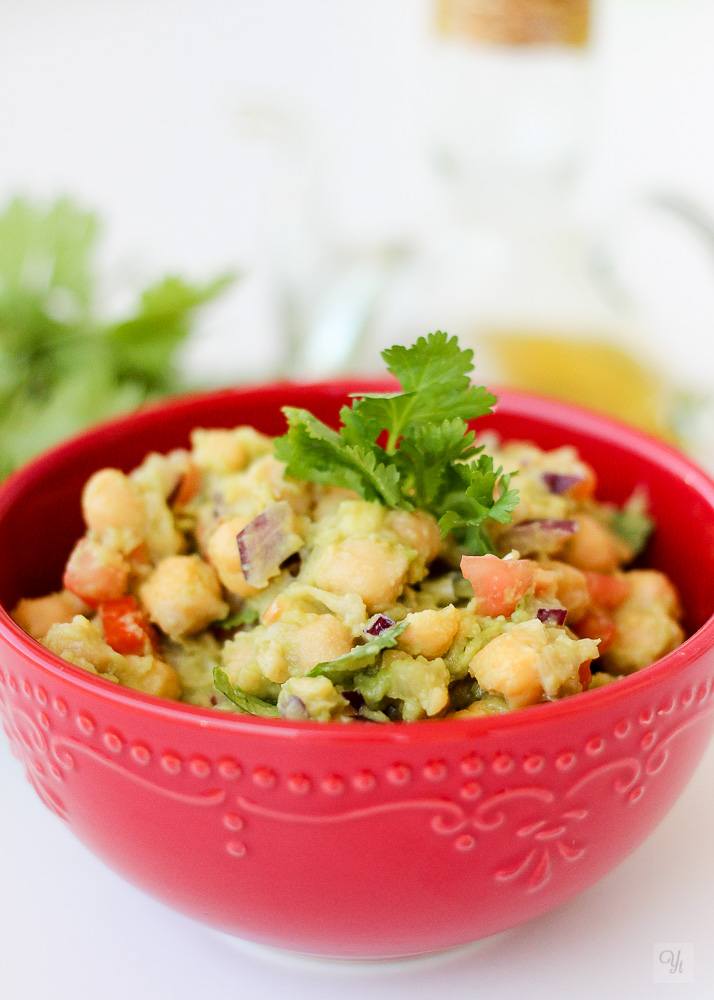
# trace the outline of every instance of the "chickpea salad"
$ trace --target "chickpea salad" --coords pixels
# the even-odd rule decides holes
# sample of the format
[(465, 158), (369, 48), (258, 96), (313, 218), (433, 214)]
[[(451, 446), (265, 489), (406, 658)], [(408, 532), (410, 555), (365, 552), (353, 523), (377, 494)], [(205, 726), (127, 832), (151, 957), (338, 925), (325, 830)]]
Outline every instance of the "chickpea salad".
[(472, 355), (443, 333), (383, 352), (389, 370), (400, 382), (402, 393), (360, 396), (342, 410), (340, 430), (332, 430), (306, 411), (286, 408), (288, 431), (275, 440), (249, 427), (193, 430), (190, 448), (150, 455), (131, 473), (108, 467), (95, 473), (83, 487), (82, 508), (87, 531), (69, 555), (60, 592), (20, 600), (12, 612), (16, 622), (47, 648), (76, 666), (144, 693), (205, 707), (275, 718), (385, 722), (495, 714), (588, 691), (645, 667), (683, 642), (680, 600), (669, 578), (654, 569), (627, 569), (645, 547), (652, 529), (644, 493), (636, 492), (622, 508), (596, 500), (596, 472), (568, 445), (546, 452), (533, 444), (477, 435), (468, 423), (491, 410), (496, 398), (471, 383)]

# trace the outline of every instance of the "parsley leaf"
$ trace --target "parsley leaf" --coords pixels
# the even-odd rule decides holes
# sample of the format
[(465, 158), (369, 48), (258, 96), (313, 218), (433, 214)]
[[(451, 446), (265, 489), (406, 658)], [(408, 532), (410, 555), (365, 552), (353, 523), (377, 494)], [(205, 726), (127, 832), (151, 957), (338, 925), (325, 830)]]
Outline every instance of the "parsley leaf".
[(510, 487), (510, 480), (475, 443), (475, 435), (467, 423), (490, 412), (496, 400), (485, 388), (472, 385), (473, 351), (460, 349), (457, 338), (438, 332), (419, 338), (411, 347), (395, 346), (382, 352), (389, 371), (400, 381), (401, 393), (355, 395), (352, 405), (341, 408), (339, 432), (332, 429), (304, 410), (285, 408), (289, 431), (276, 441), (276, 456), (287, 464), (287, 473), (295, 478), (352, 489), (367, 501), (378, 501), (389, 508), (427, 510), (437, 519), (444, 534), (451, 532), (470, 552), (491, 552), (491, 545), (482, 523), (488, 519), (507, 523), (519, 497)]
[(269, 718), (279, 718), (279, 713), (277, 706), (244, 691), (232, 683), (222, 669), (216, 665), (213, 672), (214, 686), (223, 694), (243, 713)]
[(406, 628), (409, 623), (405, 620), (383, 630), (380, 634), (361, 645), (357, 645), (347, 653), (334, 660), (318, 664), (306, 675), (310, 677), (325, 676), (334, 683), (349, 684), (352, 675), (372, 665), (381, 651), (395, 646), (398, 637)]

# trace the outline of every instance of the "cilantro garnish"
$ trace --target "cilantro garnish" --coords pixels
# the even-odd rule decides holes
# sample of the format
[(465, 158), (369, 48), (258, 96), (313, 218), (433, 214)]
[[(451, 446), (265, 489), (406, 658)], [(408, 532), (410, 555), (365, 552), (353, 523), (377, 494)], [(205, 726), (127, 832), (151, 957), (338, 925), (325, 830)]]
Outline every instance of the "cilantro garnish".
[(287, 473), (295, 478), (352, 489), (367, 501), (377, 501), (391, 508), (428, 511), (436, 518), (444, 535), (451, 532), (468, 551), (477, 553), (493, 551), (483, 524), (487, 519), (507, 523), (518, 500), (518, 492), (509, 488), (510, 479), (475, 442), (475, 434), (466, 423), (491, 412), (496, 398), (483, 387), (472, 386), (473, 351), (460, 349), (457, 338), (438, 332), (420, 338), (410, 347), (396, 346), (381, 352), (389, 372), (399, 380), (402, 392), (391, 394), (361, 394), (341, 410), (339, 432), (332, 429), (304, 410), (285, 407), (289, 431), (276, 441), (276, 456), (287, 464)]

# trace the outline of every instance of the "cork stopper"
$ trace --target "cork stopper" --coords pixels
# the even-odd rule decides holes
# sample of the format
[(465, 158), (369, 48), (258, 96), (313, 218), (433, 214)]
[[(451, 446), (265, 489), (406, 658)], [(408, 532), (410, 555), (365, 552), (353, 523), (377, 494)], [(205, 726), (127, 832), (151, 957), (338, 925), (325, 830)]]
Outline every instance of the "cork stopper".
[(437, 0), (437, 29), (441, 34), (455, 35), (496, 44), (517, 46), (560, 45), (582, 47), (588, 42), (590, 19), (590, 0)]

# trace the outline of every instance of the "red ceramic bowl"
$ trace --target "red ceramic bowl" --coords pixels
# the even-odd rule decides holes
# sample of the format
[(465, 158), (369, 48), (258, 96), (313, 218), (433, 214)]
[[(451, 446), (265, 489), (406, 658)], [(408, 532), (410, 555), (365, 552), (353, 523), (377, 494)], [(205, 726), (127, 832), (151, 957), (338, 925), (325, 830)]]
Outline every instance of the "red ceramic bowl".
[[(42, 800), (66, 821), (88, 847), (138, 886), (187, 914), (237, 936), (301, 952), (342, 957), (388, 957), (426, 953), (482, 938), (543, 913), (585, 889), (625, 858), (653, 829), (682, 791), (708, 743), (714, 719), (714, 483), (670, 448), (598, 416), (534, 397), (503, 392), (495, 416), (481, 422), (508, 437), (528, 438), (547, 448), (572, 442), (599, 472), (601, 497), (621, 502), (640, 483), (647, 487), (658, 528), (648, 560), (672, 576), (682, 595), (692, 636), (681, 647), (648, 669), (595, 692), (497, 717), (380, 726), (286, 722), (236, 716), (155, 700), (89, 675), (48, 653), (0, 611), (0, 706), (9, 740)], [(174, 401), (104, 425), (54, 450), (15, 475), (0, 491), (0, 602), (8, 610), (20, 596), (34, 596), (57, 586), (64, 561), (81, 528), (79, 501), (81, 485), (100, 466), (134, 467), (148, 451), (185, 445), (191, 427), (250, 423), (269, 433), (282, 432), (281, 404), (305, 406), (332, 422), (354, 383), (229, 391)]]

